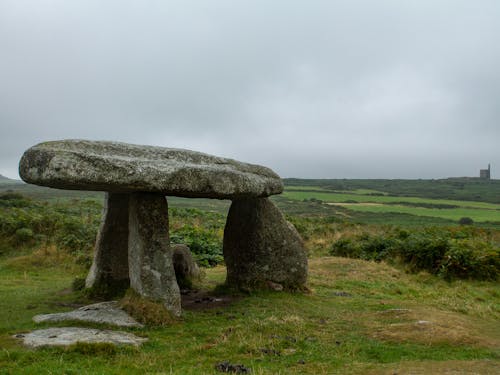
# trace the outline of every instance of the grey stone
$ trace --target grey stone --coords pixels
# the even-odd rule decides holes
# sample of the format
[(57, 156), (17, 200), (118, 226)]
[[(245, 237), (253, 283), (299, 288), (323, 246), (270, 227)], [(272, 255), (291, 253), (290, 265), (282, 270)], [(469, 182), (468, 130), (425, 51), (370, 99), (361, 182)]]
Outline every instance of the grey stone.
[(84, 190), (102, 190), (108, 192), (103, 219), (96, 243), (94, 262), (86, 280), (86, 286), (99, 294), (116, 295), (129, 285), (141, 296), (161, 302), (177, 317), (181, 312), (180, 295), (175, 273), (193, 278), (200, 273), (187, 248), (174, 254), (169, 244), (168, 207), (164, 195), (226, 199), (233, 200), (225, 230), (224, 253), (228, 271), (227, 283), (242, 288), (267, 287), (275, 290), (303, 288), (307, 275), (307, 260), (302, 241), (296, 230), (266, 197), (283, 192), (283, 184), (278, 175), (268, 168), (187, 150), (136, 145), (114, 142), (75, 140), (65, 140), (41, 143), (27, 150), (20, 161), (19, 172), (25, 182), (57, 188)]
[(69, 346), (78, 342), (89, 343), (108, 343), (116, 345), (131, 345), (138, 346), (148, 340), (127, 332), (73, 327), (60, 327), (58, 328), (51, 328), (38, 330), (25, 334), (18, 334), (13, 337), (23, 339), (24, 345), (35, 348), (46, 346)]
[(276, 283), (287, 289), (300, 289), (304, 287), (307, 279), (307, 258), (302, 239), (291, 223), (287, 222), (283, 215), (275, 205), (267, 198), (257, 198), (255, 199), (243, 199), (233, 201), (229, 211), (224, 233), (223, 251), (227, 270), (227, 281), (228, 285), (242, 289), (252, 289), (265, 287), (268, 282)]
[(284, 289), (282, 284), (276, 283), (268, 280), (266, 283), (267, 287), (271, 290), (278, 291), (282, 291)]
[(168, 207), (166, 199), (161, 195), (150, 193), (134, 193), (130, 195), (129, 216), (129, 264), (130, 286), (139, 294), (150, 299), (163, 302), (166, 309), (176, 316), (181, 315), (181, 304), (179, 287), (176, 281), (169, 241), (168, 214)]
[(171, 247), (173, 263), (174, 268), (177, 281), (180, 287), (191, 287), (193, 282), (200, 279), (200, 270), (195, 260), (194, 260), (190, 250), (188, 246), (184, 244), (172, 244)]
[(129, 287), (128, 244), (128, 226), (129, 194), (107, 193), (106, 195), (104, 208), (101, 225), (97, 237), (93, 262), (89, 273), (86, 280), (86, 287), (94, 289), (98, 294), (111, 296), (118, 295)]
[(79, 140), (62, 140), (41, 143), (32, 147), (25, 152), (20, 162), (19, 171), (21, 178), (28, 183), (64, 189), (95, 190), (118, 192), (155, 192), (174, 196), (231, 199), (246, 197), (263, 197), (283, 192), (283, 184), (278, 175), (268, 168), (261, 166), (239, 162), (234, 160), (192, 151), (179, 149), (136, 145), (114, 142)]
[(69, 321), (79, 321), (97, 323), (114, 325), (124, 327), (143, 327), (143, 325), (138, 322), (121, 309), (116, 301), (111, 301), (107, 302), (103, 302), (82, 307), (78, 309), (68, 312), (36, 315), (32, 320), (37, 323)]

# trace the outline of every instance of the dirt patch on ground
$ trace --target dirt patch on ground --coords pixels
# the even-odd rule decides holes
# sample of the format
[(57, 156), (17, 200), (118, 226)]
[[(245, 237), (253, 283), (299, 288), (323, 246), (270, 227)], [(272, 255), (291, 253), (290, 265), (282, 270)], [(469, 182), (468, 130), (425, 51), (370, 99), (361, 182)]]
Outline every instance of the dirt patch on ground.
[[(241, 298), (240, 296), (220, 295), (208, 290), (189, 290), (181, 290), (181, 305), (182, 309), (191, 311), (221, 308), (228, 306)], [(55, 298), (46, 302), (46, 305), (53, 308), (58, 308), (63, 307), (76, 309), (94, 302), (102, 302), (105, 300), (89, 300), (84, 298), (71, 301)], [(57, 296), (63, 297), (72, 293), (71, 288), (67, 288), (56, 293)], [(32, 309), (37, 307), (37, 305), (28, 305), (26, 309)]]
[(181, 293), (181, 303), (182, 309), (192, 311), (213, 309), (225, 307), (231, 305), (235, 301), (241, 298), (236, 296), (222, 295), (215, 295), (213, 292), (201, 290), (183, 290)]

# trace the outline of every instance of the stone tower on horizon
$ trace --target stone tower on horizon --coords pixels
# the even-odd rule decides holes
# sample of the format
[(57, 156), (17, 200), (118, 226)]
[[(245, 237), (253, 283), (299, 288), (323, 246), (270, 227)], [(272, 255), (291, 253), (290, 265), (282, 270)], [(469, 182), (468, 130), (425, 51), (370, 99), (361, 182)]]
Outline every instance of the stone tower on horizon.
[(483, 179), (488, 179), (488, 181), (491, 177), (491, 167), (489, 163), (488, 165), (488, 169), (481, 169), (480, 172), (480, 178)]

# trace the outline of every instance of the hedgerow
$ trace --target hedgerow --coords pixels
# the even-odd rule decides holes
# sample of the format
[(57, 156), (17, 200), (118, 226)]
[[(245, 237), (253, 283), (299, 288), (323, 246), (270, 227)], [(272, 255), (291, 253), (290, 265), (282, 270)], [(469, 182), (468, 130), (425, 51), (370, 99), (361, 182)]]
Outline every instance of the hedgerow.
[(442, 277), (446, 279), (463, 278), (486, 280), (497, 280), (500, 274), (500, 250), (499, 245), (488, 239), (487, 231), (475, 228), (433, 228), (406, 230), (393, 229), (383, 233), (369, 233), (341, 238), (332, 244), (330, 251), (332, 255), (378, 261), (384, 260), (392, 262), (405, 264), (410, 271), (416, 272), (424, 270)]

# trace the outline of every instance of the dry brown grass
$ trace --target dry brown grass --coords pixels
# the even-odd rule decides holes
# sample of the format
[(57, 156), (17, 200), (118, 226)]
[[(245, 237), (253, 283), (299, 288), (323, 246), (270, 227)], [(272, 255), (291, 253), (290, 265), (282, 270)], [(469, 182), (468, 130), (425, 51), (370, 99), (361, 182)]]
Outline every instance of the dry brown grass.
[(337, 257), (323, 257), (309, 260), (310, 271), (309, 278), (311, 286), (324, 284), (329, 285), (338, 280), (363, 281), (367, 282), (374, 281), (392, 281), (406, 277), (403, 271), (397, 269), (385, 263), (379, 263), (372, 261), (367, 261), (356, 259)]
[(495, 375), (499, 373), (498, 369), (500, 365), (498, 361), (485, 360), (467, 361), (462, 361), (455, 360), (451, 361), (406, 361), (393, 364), (388, 364), (372, 366), (368, 368), (361, 368), (353, 369), (353, 373), (372, 375), (395, 375), (399, 374), (404, 375), (490, 375)]
[(468, 316), (454, 312), (442, 311), (423, 306), (416, 306), (409, 309), (392, 309), (365, 314), (362, 321), (366, 328), (367, 334), (376, 339), (385, 340), (393, 342), (414, 342), (431, 345), (436, 344), (467, 345), (494, 348), (500, 347), (500, 339), (491, 335), (490, 326)]
[(310, 235), (305, 241), (305, 246), (309, 253), (318, 256), (323, 256), (327, 255), (331, 245), (341, 238), (345, 237), (349, 238), (356, 237), (368, 231), (371, 232), (376, 230), (375, 227), (365, 227), (358, 225), (352, 225), (346, 226), (333, 223), (324, 228), (324, 230), (319, 231)]
[(8, 259), (5, 263), (8, 266), (20, 270), (25, 270), (40, 267), (46, 268), (57, 267), (62, 267), (65, 269), (77, 268), (74, 261), (74, 257), (66, 252), (59, 249), (54, 245), (44, 245), (41, 246), (30, 254), (16, 257)]
[(385, 263), (333, 257), (310, 260), (310, 285), (314, 292), (337, 284), (358, 299), (368, 295), (373, 308), (356, 312), (356, 320), (363, 323), (363, 330), (368, 337), (391, 342), (402, 343), (414, 342), (429, 345), (440, 344), (463, 345), (492, 348), (500, 348), (499, 301), (497, 292), (499, 287), (491, 283), (461, 281), (450, 283), (428, 274), (408, 274)]

